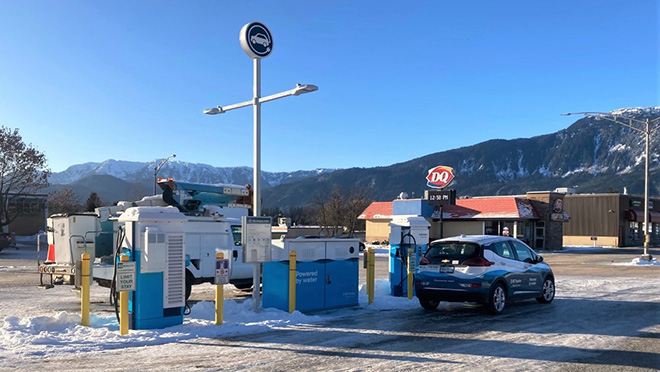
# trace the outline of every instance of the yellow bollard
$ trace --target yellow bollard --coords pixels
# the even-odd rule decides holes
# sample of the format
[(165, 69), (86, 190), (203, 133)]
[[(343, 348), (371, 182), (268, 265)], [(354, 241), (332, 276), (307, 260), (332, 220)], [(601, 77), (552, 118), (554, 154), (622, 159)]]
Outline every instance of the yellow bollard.
[(411, 264), (413, 261), (413, 249), (409, 247), (408, 251), (407, 270), (407, 297), (410, 301), (413, 297), (413, 273), (411, 270)]
[(370, 270), (368, 265), (369, 249), (371, 248), (365, 248), (363, 257), (364, 261), (364, 268), (366, 269), (365, 290), (366, 295), (368, 296), (370, 292), (369, 278), (369, 274)]
[(369, 289), (368, 292), (368, 302), (369, 306), (373, 301), (374, 299), (375, 287), (375, 250), (372, 248), (370, 248), (368, 254), (368, 261), (367, 285)]
[(364, 257), (366, 269), (366, 293), (368, 297), (372, 291), (370, 279), (371, 267), (369, 266), (370, 258), (369, 257), (371, 249), (370, 247), (365, 249)]
[[(120, 335), (127, 335), (129, 332), (129, 313), (128, 309), (129, 299), (129, 291), (120, 291), (119, 298), (120, 322)], [(123, 264), (129, 262), (129, 256), (125, 254), (122, 254), (120, 260)]]
[(81, 325), (85, 326), (89, 326), (90, 318), (90, 255), (87, 253), (83, 253), (81, 259), (82, 259), (81, 276)]
[[(224, 288), (223, 284), (216, 285), (215, 298), (215, 325), (219, 325), (223, 324), (223, 316), (224, 294)], [(223, 253), (216, 253), (216, 259), (223, 259), (224, 257)]]
[(296, 303), (296, 251), (291, 251), (289, 257), (289, 306), (288, 306), (290, 315), (295, 311)]

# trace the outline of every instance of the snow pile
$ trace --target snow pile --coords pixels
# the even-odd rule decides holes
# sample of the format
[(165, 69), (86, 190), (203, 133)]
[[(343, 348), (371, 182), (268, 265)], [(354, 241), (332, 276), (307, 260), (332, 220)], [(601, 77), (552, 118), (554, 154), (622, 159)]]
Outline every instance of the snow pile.
[[(292, 314), (281, 310), (269, 308), (253, 312), (251, 298), (244, 301), (224, 300), (223, 323), (220, 327), (215, 325), (215, 304), (210, 301), (196, 303), (192, 308), (190, 315), (184, 317), (183, 324), (162, 329), (148, 330), (130, 330), (128, 335), (122, 336), (119, 332), (119, 325), (114, 314), (101, 316), (90, 313), (90, 327), (80, 326), (80, 314), (61, 312), (51, 316), (37, 316), (29, 317), (7, 316), (0, 324), (0, 357), (23, 355), (42, 355), (96, 351), (136, 346), (155, 345), (182, 341), (201, 337), (212, 338), (263, 332), (270, 329), (313, 324), (335, 318), (350, 316), (354, 314), (355, 309), (338, 309), (307, 315), (295, 310)], [(406, 298), (390, 296), (390, 288), (389, 281), (378, 279), (375, 283), (375, 301), (367, 307), (368, 301), (365, 291), (365, 285), (361, 287), (359, 296), (360, 308), (376, 312), (386, 310), (418, 308), (419, 304)]]
[(52, 353), (72, 353), (138, 346), (162, 344), (201, 337), (215, 337), (240, 334), (258, 333), (270, 328), (319, 322), (322, 318), (314, 315), (305, 315), (297, 311), (292, 314), (274, 309), (265, 309), (259, 312), (252, 311), (252, 299), (240, 303), (235, 301), (224, 301), (224, 325), (215, 327), (215, 307), (213, 302), (201, 302), (194, 305), (189, 316), (184, 317), (183, 324), (162, 329), (152, 330), (130, 330), (129, 335), (123, 336), (119, 334), (119, 325), (114, 315), (106, 316), (90, 315), (90, 327), (80, 326), (80, 314), (61, 312), (53, 316), (42, 316), (22, 318), (11, 316), (5, 318), (0, 330), (0, 350), (12, 351), (16, 354), (41, 355)]
[(660, 262), (655, 258), (650, 259), (652, 260), (647, 260), (640, 258), (636, 258), (632, 260), (631, 265), (642, 266), (660, 266)]

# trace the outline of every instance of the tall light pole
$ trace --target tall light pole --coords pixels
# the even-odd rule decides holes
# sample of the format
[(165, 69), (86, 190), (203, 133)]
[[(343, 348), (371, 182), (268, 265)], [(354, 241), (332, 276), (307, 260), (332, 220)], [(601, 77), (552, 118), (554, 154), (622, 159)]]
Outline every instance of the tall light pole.
[[(228, 111), (248, 106), (253, 106), (253, 125), (254, 129), (253, 148), (253, 216), (261, 216), (261, 175), (261, 104), (270, 101), (290, 96), (297, 96), (318, 90), (317, 86), (309, 84), (298, 84), (293, 89), (261, 98), (261, 74), (260, 61), (272, 53), (273, 42), (272, 35), (266, 26), (258, 22), (253, 22), (244, 25), (239, 34), (239, 39), (241, 46), (247, 55), (253, 59), (253, 98), (250, 100), (226, 106), (219, 106), (204, 110), (204, 114), (213, 115), (220, 114)], [(261, 279), (261, 267), (260, 263), (255, 263), (253, 273), (253, 308), (258, 310), (261, 301), (259, 287)]]
[(154, 178), (153, 191), (153, 195), (157, 195), (156, 191), (157, 179), (157, 174), (164, 164), (171, 158), (177, 157), (175, 156), (177, 155), (173, 154), (172, 154), (161, 161), (154, 169)]
[[(649, 150), (650, 134), (658, 128), (651, 129), (651, 125), (660, 121), (660, 118), (640, 120), (620, 115), (610, 113), (596, 112), (577, 112), (561, 114), (564, 116), (577, 115), (583, 115), (587, 117), (592, 117), (605, 119), (626, 127), (643, 134), (645, 142), (645, 181), (644, 204), (644, 252), (642, 259), (649, 261), (653, 258), (648, 252), (648, 247), (650, 239), (649, 232), (649, 182)], [(632, 124), (641, 124), (645, 126), (641, 128)], [(625, 121), (618, 120), (622, 119)]]

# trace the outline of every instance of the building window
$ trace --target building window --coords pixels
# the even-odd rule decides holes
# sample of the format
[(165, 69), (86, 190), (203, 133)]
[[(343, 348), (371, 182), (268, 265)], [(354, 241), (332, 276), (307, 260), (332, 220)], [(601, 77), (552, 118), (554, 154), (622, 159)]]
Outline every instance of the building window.
[(498, 222), (496, 221), (485, 221), (484, 226), (484, 231), (485, 235), (499, 235), (498, 226)]
[(633, 240), (637, 240), (639, 236), (640, 231), (639, 227), (639, 223), (638, 223), (634, 221), (630, 221), (629, 224), (630, 238)]

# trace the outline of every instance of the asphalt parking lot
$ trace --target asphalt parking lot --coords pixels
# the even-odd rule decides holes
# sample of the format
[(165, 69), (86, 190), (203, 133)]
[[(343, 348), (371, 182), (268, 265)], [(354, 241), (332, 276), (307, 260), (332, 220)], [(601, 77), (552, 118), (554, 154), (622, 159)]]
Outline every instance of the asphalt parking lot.
[[(19, 359), (3, 357), (13, 351), (0, 345), (0, 370), (25, 370), (46, 368), (63, 370), (82, 369), (106, 369), (125, 370), (166, 368), (180, 370), (369, 370), (402, 370), (419, 369), (459, 371), (474, 370), (529, 371), (643, 371), (660, 369), (660, 266), (642, 267), (630, 265), (631, 261), (643, 253), (640, 248), (612, 249), (597, 248), (560, 252), (540, 252), (557, 276), (557, 297), (551, 305), (539, 305), (533, 300), (511, 305), (503, 316), (494, 317), (483, 313), (478, 306), (459, 304), (442, 305), (437, 311), (426, 312), (412, 301), (411, 306), (386, 310), (367, 307), (348, 309), (317, 324), (275, 327), (260, 333), (217, 337), (200, 337), (192, 334), (177, 342), (106, 350), (75, 353), (59, 353), (45, 359), (42, 352), (19, 353)], [(37, 314), (45, 316), (59, 312), (78, 313), (80, 304), (77, 296), (59, 286), (50, 291), (61, 291), (62, 296), (45, 301), (38, 298), (52, 292), (34, 289), (39, 281), (36, 271), (36, 251), (28, 249), (0, 251), (0, 299), (12, 299), (0, 302), (0, 321), (10, 316), (29, 317)], [(108, 316), (112, 310), (102, 290), (92, 298), (92, 313)], [(377, 257), (376, 278), (385, 279), (388, 275), (388, 256), (380, 253)], [(193, 301), (206, 301), (212, 298), (211, 286), (201, 285), (193, 289)], [(115, 364), (129, 350), (133, 363), (122, 367)], [(246, 298), (251, 294), (236, 290), (227, 292), (227, 297)], [(660, 249), (652, 248), (650, 253), (660, 257)], [(365, 270), (360, 269), (360, 278), (363, 283)]]

